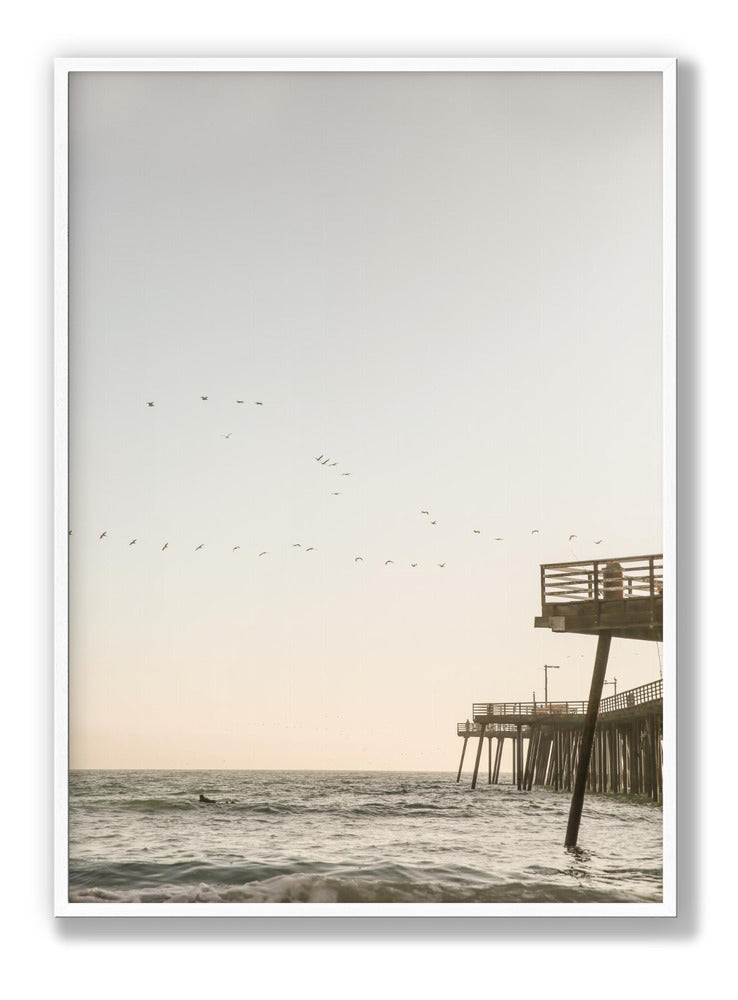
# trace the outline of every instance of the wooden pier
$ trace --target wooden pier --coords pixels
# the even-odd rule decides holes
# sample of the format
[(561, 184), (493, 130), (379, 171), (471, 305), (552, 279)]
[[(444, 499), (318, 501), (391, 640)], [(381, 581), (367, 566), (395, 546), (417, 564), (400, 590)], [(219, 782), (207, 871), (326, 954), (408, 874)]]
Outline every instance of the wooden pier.
[[(506, 739), (512, 739), (515, 747), (515, 742), (519, 737), (519, 729), (524, 729), (516, 725), (504, 723), (485, 723), (471, 722), (467, 721), (457, 725), (457, 735), (464, 739), (459, 767), (456, 781), (460, 781), (467, 744), (470, 737), (479, 739), (472, 781), (472, 788), (476, 787), (479, 768), (484, 739), (488, 740), (488, 784), (498, 783), (503, 750)], [(494, 766), (492, 760), (492, 739), (497, 739)], [(522, 733), (526, 737), (530, 736), (527, 725)], [(518, 776), (514, 772), (514, 779)]]
[[(484, 739), (488, 738), (489, 782), (499, 780), (499, 766), (505, 737), (513, 740), (514, 781), (520, 790), (531, 789), (534, 784), (572, 792), (565, 846), (576, 846), (585, 790), (650, 796), (655, 801), (663, 801), (662, 769), (663, 693), (661, 680), (601, 700), (612, 638), (622, 638), (661, 642), (663, 638), (663, 556), (659, 554), (541, 565), (541, 615), (535, 618), (534, 626), (558, 633), (574, 633), (597, 636), (597, 646), (588, 701), (553, 702), (481, 703), (473, 706), (473, 721), (457, 725), (457, 734), (465, 738), (456, 782), (460, 779), (468, 738), (479, 739), (471, 787), (476, 786)], [(498, 737), (495, 767), (491, 761), (491, 740)]]
[(595, 737), (599, 709), (611, 641), (615, 638), (663, 641), (663, 555), (659, 554), (542, 565), (540, 572), (542, 614), (534, 620), (535, 627), (550, 628), (553, 632), (597, 635), (597, 646), (590, 691), (582, 734), (564, 846), (576, 846)]
[[(457, 724), (457, 734), (465, 739), (457, 781), (460, 777), (466, 743), (469, 738), (489, 739), (491, 753), (491, 740), (497, 736), (498, 745), (494, 768), (490, 769), (489, 783), (499, 782), (499, 762), (505, 737), (513, 740), (513, 782), (522, 790), (531, 790), (534, 785), (571, 792), (581, 755), (588, 702), (579, 701), (559, 701), (547, 703), (480, 703), (473, 706), (473, 722)], [(659, 680), (602, 700), (600, 707), (587, 774), (586, 789), (593, 792), (647, 796), (661, 803), (663, 792), (662, 771), (663, 691)], [(471, 784), (475, 788), (480, 752)]]

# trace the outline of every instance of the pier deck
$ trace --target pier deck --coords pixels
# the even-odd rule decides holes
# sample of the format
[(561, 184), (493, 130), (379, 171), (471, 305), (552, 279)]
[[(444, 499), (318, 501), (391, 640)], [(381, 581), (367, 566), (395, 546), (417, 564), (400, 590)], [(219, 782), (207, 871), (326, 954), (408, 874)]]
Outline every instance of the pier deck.
[(555, 632), (569, 632), (596, 635), (607, 631), (612, 637), (661, 641), (663, 613), (663, 555), (647, 555), (541, 565), (541, 615), (535, 618), (535, 628), (549, 628)]

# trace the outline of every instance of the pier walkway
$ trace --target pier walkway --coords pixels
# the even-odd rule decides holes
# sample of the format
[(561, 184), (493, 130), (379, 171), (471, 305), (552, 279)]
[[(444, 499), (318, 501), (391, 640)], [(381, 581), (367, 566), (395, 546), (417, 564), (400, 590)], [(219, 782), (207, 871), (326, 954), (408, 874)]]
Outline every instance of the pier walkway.
[[(530, 790), (533, 784), (571, 792), (580, 757), (588, 704), (584, 701), (477, 703), (473, 707), (473, 722), (457, 724), (457, 734), (465, 739), (457, 781), (460, 777), (467, 740), (474, 737), (480, 740), (471, 787), (476, 785), (483, 741), (488, 738), (489, 767), (488, 783), (499, 782), (499, 767), (505, 738), (513, 740), (513, 781), (522, 790)], [(658, 680), (604, 699), (600, 703), (587, 777), (587, 789), (591, 791), (647, 795), (655, 801), (661, 801), (663, 792), (662, 774), (663, 684)], [(491, 742), (496, 738), (498, 743), (493, 767)]]

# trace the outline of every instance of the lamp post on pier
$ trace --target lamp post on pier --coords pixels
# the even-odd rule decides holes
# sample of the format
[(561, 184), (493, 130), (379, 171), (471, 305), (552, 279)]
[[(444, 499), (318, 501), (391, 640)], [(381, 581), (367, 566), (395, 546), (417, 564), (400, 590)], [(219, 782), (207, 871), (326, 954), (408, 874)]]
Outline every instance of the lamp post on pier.
[(614, 687), (614, 695), (616, 698), (617, 694), (617, 678), (613, 678), (613, 680), (606, 680), (602, 683), (608, 685), (613, 685)]
[(550, 669), (560, 669), (560, 665), (544, 665), (545, 687), (544, 700), (545, 698), (545, 706), (548, 707), (548, 694), (547, 671)]

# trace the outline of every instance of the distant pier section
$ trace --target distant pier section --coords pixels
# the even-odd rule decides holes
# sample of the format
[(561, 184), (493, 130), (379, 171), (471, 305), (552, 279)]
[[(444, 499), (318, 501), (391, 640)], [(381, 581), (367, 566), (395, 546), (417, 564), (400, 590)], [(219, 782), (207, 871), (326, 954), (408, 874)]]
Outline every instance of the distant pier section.
[[(488, 783), (499, 783), (499, 764), (505, 739), (513, 740), (513, 782), (522, 790), (531, 790), (533, 785), (571, 792), (579, 760), (588, 702), (583, 701), (476, 703), (473, 707), (473, 722), (457, 724), (457, 735), (465, 738), (488, 739), (490, 760), (492, 739), (498, 740), (494, 762), (488, 770)], [(663, 685), (661, 679), (601, 700), (585, 788), (591, 792), (649, 796), (656, 802), (662, 801), (663, 789), (662, 771)], [(472, 786), (476, 787), (477, 773), (472, 776)], [(456, 780), (460, 780), (461, 766)]]

